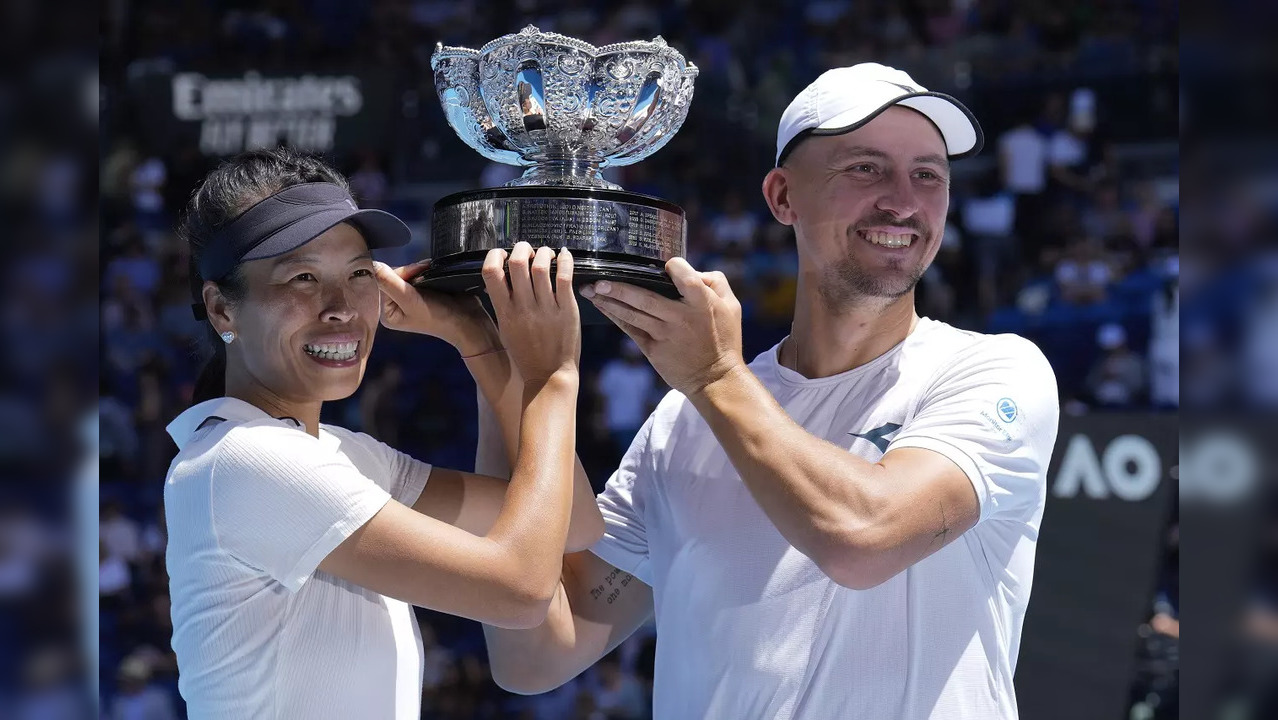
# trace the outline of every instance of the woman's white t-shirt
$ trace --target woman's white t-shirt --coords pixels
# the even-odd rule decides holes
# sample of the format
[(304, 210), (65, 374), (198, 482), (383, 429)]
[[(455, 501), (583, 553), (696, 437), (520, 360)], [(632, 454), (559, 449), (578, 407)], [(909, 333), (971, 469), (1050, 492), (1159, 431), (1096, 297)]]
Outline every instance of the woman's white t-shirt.
[(319, 564), (333, 549), (376, 514), (391, 498), (410, 506), (418, 499), (431, 467), (363, 434), (321, 424), (318, 438), (307, 434), (294, 420), (273, 418), (254, 406), (232, 397), (201, 402), (180, 415), (167, 428), (180, 450), (169, 469), (163, 494), (169, 533), (167, 556), (180, 690), (192, 718), (300, 718), (341, 717), (418, 719), (422, 682), (422, 644), (411, 606), (317, 570)]

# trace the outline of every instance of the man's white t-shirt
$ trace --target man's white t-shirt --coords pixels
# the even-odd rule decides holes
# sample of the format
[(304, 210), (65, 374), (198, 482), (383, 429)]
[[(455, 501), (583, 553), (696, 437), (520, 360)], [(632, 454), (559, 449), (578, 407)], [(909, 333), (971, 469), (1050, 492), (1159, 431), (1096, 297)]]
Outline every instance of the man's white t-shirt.
[(645, 424), (598, 500), (607, 530), (593, 552), (653, 587), (658, 635), (653, 716), (666, 719), (692, 718), (1004, 720), (1018, 716), (1013, 680), (1022, 623), (1030, 593), (1036, 542), (1045, 499), (1046, 473), (1060, 414), (1054, 373), (1037, 347), (1019, 336), (968, 333), (924, 317), (903, 343), (865, 365), (831, 377), (809, 380), (777, 363), (775, 346), (749, 366), (792, 418), (811, 433), (873, 462), (899, 447), (928, 448), (951, 459), (970, 477), (981, 507), (977, 525), (937, 552), (876, 587), (861, 592), (838, 585), (785, 540), (752, 497), (704, 420), (682, 394), (670, 393)]
[(190, 407), (167, 427), (180, 450), (170, 468), (163, 493), (169, 532), (167, 555), (180, 690), (192, 718), (290, 718), (353, 717), (415, 719), (420, 715), (423, 648), (411, 606), (317, 570), (318, 565), (333, 549), (376, 514), (392, 498), (409, 506), (419, 498), (431, 467), (362, 434), (323, 424), (315, 438), (290, 419), (276, 419), (240, 399), (220, 398)]

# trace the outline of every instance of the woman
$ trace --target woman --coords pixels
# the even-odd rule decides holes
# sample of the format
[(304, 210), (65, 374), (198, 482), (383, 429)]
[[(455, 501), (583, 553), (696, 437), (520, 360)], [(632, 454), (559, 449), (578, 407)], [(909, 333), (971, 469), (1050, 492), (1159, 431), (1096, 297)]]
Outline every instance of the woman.
[[(563, 552), (587, 547), (602, 533), (602, 522), (572, 446), (578, 377), (579, 319), (571, 284), (572, 257), (561, 251), (555, 280), (550, 277), (551, 250), (521, 243), (510, 253), (507, 278), (504, 250), (491, 252), (483, 274), (502, 329), (499, 335), (474, 298), (423, 297), (403, 281), (415, 268), (391, 269), (371, 259), (370, 249), (407, 243), (408, 227), (386, 212), (357, 209), (341, 176), (317, 160), (283, 149), (242, 154), (212, 172), (191, 200), (180, 230), (191, 246), (193, 308), (208, 322), (219, 349), (197, 383), (195, 403), (168, 426), (179, 448), (164, 486), (170, 533), (167, 555), (180, 689), (192, 718), (418, 718), (421, 690), (421, 642), (410, 604), (506, 627), (532, 627), (542, 622), (559, 579)], [(438, 335), (458, 348), (499, 421), (514, 471), (509, 481), (424, 465), (363, 434), (320, 423), (321, 403), (348, 397), (359, 387), (380, 317), (389, 327)]]

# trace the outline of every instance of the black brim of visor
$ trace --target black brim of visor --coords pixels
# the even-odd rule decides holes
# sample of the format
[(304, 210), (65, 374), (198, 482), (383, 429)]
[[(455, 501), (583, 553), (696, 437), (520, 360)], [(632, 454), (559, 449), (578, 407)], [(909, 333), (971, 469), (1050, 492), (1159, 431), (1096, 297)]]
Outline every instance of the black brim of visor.
[(286, 254), (306, 244), (342, 222), (350, 224), (360, 232), (369, 248), (373, 249), (403, 246), (411, 241), (411, 231), (405, 223), (392, 214), (377, 209), (365, 209), (353, 211), (346, 208), (335, 208), (310, 215), (274, 233), (271, 237), (267, 238), (242, 257), (243, 261), (271, 258)]
[(777, 159), (776, 167), (780, 167), (797, 145), (810, 136), (828, 136), (844, 134), (859, 129), (893, 106), (900, 105), (919, 113), (930, 121), (946, 143), (948, 152), (948, 140), (945, 134), (930, 115), (922, 109), (903, 103), (902, 101), (918, 97), (931, 97), (945, 100), (964, 115), (973, 128), (975, 135), (974, 145), (969, 149), (958, 153), (947, 154), (950, 160), (956, 160), (974, 156), (982, 150), (984, 143), (984, 137), (982, 128), (970, 110), (955, 98), (944, 93), (932, 92), (921, 92), (902, 95), (881, 106), (857, 121), (851, 124), (834, 128), (813, 128), (799, 133), (788, 142)]

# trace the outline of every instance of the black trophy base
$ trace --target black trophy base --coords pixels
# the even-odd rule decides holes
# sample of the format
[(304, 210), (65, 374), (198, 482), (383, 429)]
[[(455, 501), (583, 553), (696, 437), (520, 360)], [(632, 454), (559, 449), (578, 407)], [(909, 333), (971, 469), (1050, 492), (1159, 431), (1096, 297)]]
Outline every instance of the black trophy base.
[(452, 194), (436, 202), (432, 215), (429, 269), (413, 280), (415, 286), (451, 293), (482, 293), (481, 267), (491, 248), (511, 248), (520, 240), (536, 246), (567, 247), (574, 257), (574, 285), (579, 286), (605, 279), (637, 285), (671, 298), (680, 296), (663, 267), (669, 258), (686, 255), (686, 220), (683, 210), (668, 201), (639, 194), (607, 189), (530, 186), (485, 189)]
[[(630, 255), (574, 249), (569, 248), (574, 260), (574, 287), (579, 288), (584, 285), (604, 280), (626, 283), (647, 289), (669, 298), (679, 298), (681, 294), (659, 263), (647, 264)], [(455, 294), (483, 294), (484, 286), (481, 271), (487, 251), (470, 251), (435, 259), (427, 270), (412, 279), (410, 283), (419, 288)], [(555, 264), (552, 260), (551, 274), (554, 278)]]

